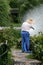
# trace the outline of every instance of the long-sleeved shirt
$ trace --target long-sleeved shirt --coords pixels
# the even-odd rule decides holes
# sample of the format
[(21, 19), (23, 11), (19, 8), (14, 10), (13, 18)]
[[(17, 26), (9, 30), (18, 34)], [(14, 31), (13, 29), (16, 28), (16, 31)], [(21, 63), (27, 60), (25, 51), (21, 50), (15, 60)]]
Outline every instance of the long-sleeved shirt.
[(24, 22), (21, 27), (21, 31), (25, 31), (29, 32), (29, 31), (31, 28), (32, 24), (27, 23), (29, 22)]

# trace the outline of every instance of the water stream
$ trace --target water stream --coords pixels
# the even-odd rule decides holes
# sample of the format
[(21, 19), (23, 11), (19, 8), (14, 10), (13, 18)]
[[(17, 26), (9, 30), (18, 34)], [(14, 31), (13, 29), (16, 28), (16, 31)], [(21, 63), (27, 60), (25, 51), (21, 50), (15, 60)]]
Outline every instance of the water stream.
[(23, 17), (22, 21), (26, 21), (27, 19), (32, 18), (34, 21), (33, 28), (34, 26), (35, 30), (30, 30), (30, 35), (33, 35), (31, 36), (36, 35), (39, 33), (37, 32), (42, 32), (43, 34), (43, 5), (41, 5), (36, 7), (33, 9), (29, 9), (31, 10), (26, 11), (25, 15)]

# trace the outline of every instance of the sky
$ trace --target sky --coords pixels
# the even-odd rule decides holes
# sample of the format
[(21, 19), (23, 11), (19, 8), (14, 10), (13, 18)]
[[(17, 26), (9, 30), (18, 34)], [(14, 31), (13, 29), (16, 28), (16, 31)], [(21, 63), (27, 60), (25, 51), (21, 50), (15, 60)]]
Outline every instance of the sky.
[(26, 11), (25, 15), (23, 17), (22, 21), (26, 21), (27, 19), (32, 18), (34, 21), (33, 27), (36, 29), (34, 30), (31, 29), (29, 32), (30, 32), (30, 36), (31, 34), (32, 36), (35, 35), (39, 34), (37, 33), (41, 31), (43, 34), (43, 5), (41, 3), (41, 5), (34, 8), (35, 9), (31, 9), (27, 11)]

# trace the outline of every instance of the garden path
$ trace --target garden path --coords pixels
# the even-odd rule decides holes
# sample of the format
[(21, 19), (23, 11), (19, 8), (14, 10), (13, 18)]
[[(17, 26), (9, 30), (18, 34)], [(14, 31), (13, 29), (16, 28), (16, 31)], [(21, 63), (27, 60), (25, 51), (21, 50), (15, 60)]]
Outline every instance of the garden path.
[(38, 62), (39, 64), (39, 61), (34, 59), (28, 59), (25, 57), (31, 53), (22, 53), (21, 50), (16, 50), (12, 49), (12, 53), (13, 57), (12, 57), (15, 62), (19, 64), (13, 64), (16, 65), (32, 65), (31, 63), (36, 63), (37, 64), (33, 64), (33, 65), (37, 65)]

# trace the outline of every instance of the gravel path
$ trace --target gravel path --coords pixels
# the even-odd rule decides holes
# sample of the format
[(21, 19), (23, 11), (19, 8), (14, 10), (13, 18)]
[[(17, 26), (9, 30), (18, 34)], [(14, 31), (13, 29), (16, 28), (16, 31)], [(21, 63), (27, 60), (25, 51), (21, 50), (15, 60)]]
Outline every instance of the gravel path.
[[(30, 54), (28, 53), (22, 53), (21, 50), (16, 50), (12, 49), (12, 53), (13, 57), (11, 58), (15, 59), (13, 60), (18, 62), (21, 63), (19, 62), (24, 62), (25, 64), (26, 65), (31, 65), (31, 63), (37, 63), (40, 61), (32, 59), (27, 59), (26, 56)], [(37, 64), (33, 64), (35, 65)], [(23, 65), (24, 64), (22, 64), (22, 65)], [(19, 65), (19, 64), (18, 64), (18, 65)], [(20, 65), (21, 65), (21, 64), (20, 64)]]

